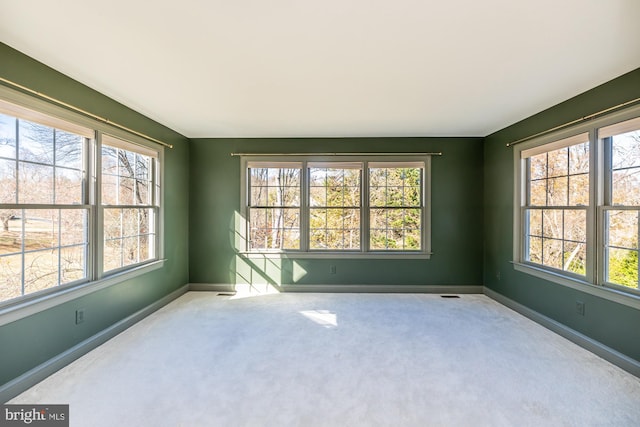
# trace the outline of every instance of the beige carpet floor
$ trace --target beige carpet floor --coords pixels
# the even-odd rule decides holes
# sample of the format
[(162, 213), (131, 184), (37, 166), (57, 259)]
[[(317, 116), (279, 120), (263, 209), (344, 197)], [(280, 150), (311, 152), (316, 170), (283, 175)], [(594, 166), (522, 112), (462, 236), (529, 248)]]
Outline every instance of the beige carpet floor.
[(223, 296), (205, 292), (190, 292), (9, 402), (18, 403), (69, 403), (71, 425), (79, 427), (122, 426), (553, 426), (640, 426), (640, 380), (483, 295), (463, 295), (458, 299), (444, 299), (437, 295), (397, 294), (278, 294), (246, 298)]

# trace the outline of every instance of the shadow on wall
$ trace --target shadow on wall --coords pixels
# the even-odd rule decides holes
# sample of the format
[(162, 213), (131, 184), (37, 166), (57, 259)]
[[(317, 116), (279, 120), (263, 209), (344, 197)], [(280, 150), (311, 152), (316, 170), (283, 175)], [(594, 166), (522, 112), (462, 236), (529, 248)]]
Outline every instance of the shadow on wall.
[(230, 229), (230, 237), (235, 256), (231, 259), (229, 267), (229, 275), (237, 291), (241, 289), (246, 292), (260, 294), (282, 292), (282, 284), (295, 284), (307, 275), (307, 271), (295, 260), (284, 258), (279, 254), (247, 254), (247, 220), (236, 210)]

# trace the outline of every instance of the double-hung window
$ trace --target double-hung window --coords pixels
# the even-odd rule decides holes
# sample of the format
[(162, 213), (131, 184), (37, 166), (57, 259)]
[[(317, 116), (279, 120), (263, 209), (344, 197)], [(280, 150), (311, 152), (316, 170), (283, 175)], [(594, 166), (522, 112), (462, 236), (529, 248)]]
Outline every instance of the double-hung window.
[(638, 254), (640, 203), (640, 117), (640, 109), (636, 109), (601, 118), (558, 134), (535, 139), (515, 147), (516, 166), (514, 256), (517, 269), (571, 286), (581, 283), (613, 288), (633, 293), (638, 290), (639, 276)]
[(319, 256), (337, 254), (352, 256), (416, 256), (428, 258), (430, 249), (429, 222), (429, 176), (430, 158), (426, 156), (411, 160), (404, 158), (383, 159), (373, 156), (338, 156), (333, 157), (311, 156), (270, 157), (266, 156), (243, 158), (243, 191), (242, 204), (246, 227), (240, 232), (246, 236), (243, 247), (238, 248), (240, 252), (257, 253), (272, 252), (285, 253), (291, 256)]
[(249, 250), (295, 250), (300, 249), (300, 238), (301, 164), (293, 162), (285, 163), (252, 162), (248, 164), (249, 185), (247, 214), (249, 218)]
[(605, 170), (603, 190), (604, 194), (603, 219), (604, 232), (603, 239), (603, 282), (638, 290), (638, 254), (640, 202), (640, 117), (608, 126), (600, 129), (598, 135), (602, 142)]
[(584, 133), (532, 149), (522, 151), (525, 174), (525, 183), (524, 202), (521, 210), (524, 226), (524, 259), (529, 262), (585, 277), (587, 261), (587, 216), (589, 205), (589, 187), (590, 155), (588, 134)]
[(85, 118), (9, 91), (2, 93), (13, 101), (0, 100), (0, 306), (8, 306), (79, 285), (92, 283), (159, 259), (158, 221), (160, 214), (159, 161), (161, 154), (159, 149), (108, 134), (118, 132)]
[(102, 167), (101, 204), (101, 211), (103, 218), (103, 271), (109, 271), (119, 269), (156, 258), (156, 222), (158, 217), (157, 170), (157, 151), (134, 145), (108, 135), (102, 135), (101, 163)]
[(309, 246), (311, 250), (360, 250), (361, 184), (361, 178), (362, 164), (355, 162), (351, 163), (343, 162), (308, 163), (309, 183)]

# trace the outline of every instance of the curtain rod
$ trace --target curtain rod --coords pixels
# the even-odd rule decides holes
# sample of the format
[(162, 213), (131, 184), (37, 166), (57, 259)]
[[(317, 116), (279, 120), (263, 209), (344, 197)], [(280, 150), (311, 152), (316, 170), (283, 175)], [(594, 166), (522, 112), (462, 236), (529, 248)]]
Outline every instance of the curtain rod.
[(434, 156), (442, 156), (442, 152), (433, 152), (411, 153), (338, 153), (332, 152), (334, 153), (230, 153), (231, 157), (238, 156), (257, 156), (255, 157), (264, 156), (314, 156), (318, 157), (323, 156), (427, 156), (425, 155)]
[(37, 96), (60, 106), (71, 110), (96, 120), (145, 139), (169, 148), (173, 148), (173, 145), (162, 141), (127, 127), (119, 124), (80, 108), (32, 89), (7, 79), (0, 77), (0, 81), (4, 83), (19, 89), (33, 95)]
[(518, 140), (506, 144), (507, 148), (512, 146), (532, 139), (541, 136), (545, 135), (550, 133), (573, 125), (579, 123), (596, 118), (602, 115), (638, 102), (640, 101), (640, 98), (636, 98), (634, 99), (617, 105), (577, 119), (552, 128)]

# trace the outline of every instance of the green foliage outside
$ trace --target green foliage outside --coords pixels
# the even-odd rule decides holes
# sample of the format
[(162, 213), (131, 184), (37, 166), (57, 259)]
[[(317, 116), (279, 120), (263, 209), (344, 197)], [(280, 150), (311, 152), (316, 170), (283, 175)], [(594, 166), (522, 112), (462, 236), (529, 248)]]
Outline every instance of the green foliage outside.
[(624, 251), (624, 256), (619, 252), (615, 255), (609, 257), (609, 276), (608, 281), (613, 283), (632, 288), (638, 288), (638, 251)]

